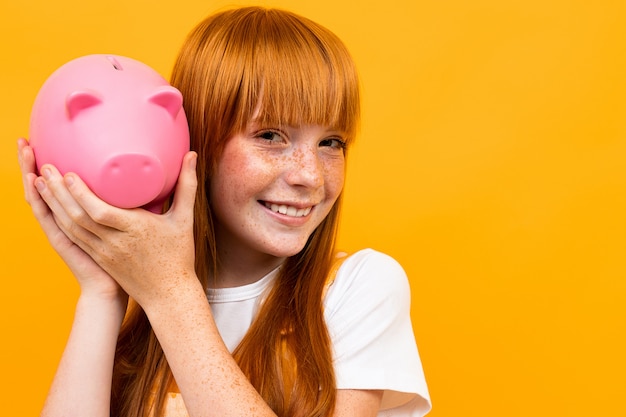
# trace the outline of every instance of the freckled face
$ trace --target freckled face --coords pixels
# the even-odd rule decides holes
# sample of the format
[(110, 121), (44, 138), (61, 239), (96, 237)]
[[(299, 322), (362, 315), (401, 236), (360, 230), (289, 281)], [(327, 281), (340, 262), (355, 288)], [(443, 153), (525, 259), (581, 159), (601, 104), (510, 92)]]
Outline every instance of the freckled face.
[(286, 257), (294, 255), (303, 249), (309, 237), (328, 214), (343, 188), (344, 180), (344, 140), (341, 133), (319, 125), (308, 125), (278, 129), (259, 126), (252, 124), (245, 131), (231, 137), (226, 144), (216, 170), (211, 179), (211, 203), (215, 216), (217, 247), (220, 253), (239, 256), (243, 260), (247, 255), (255, 258), (259, 256)]

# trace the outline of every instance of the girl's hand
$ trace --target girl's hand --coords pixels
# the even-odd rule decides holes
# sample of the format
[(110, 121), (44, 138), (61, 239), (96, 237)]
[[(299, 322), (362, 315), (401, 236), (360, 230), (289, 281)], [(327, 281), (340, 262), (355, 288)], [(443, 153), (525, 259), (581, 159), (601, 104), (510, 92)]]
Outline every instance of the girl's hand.
[(60, 229), (55, 216), (37, 190), (35, 184), (37, 179), (35, 159), (33, 151), (25, 139), (18, 139), (18, 160), (22, 176), (25, 198), (38, 222), (51, 245), (64, 261), (77, 280), (81, 288), (81, 295), (93, 295), (110, 299), (116, 299), (124, 303), (126, 296), (117, 283), (86, 253), (69, 239), (64, 232)]
[(142, 209), (122, 209), (109, 205), (98, 198), (76, 174), (68, 173), (63, 177), (52, 165), (44, 165), (41, 169), (42, 176), (34, 181), (41, 196), (54, 214), (58, 227), (69, 240), (87, 254), (142, 306), (155, 302), (172, 300), (177, 287), (184, 284), (198, 285), (194, 264), (193, 210), (197, 183), (195, 169), (196, 154), (190, 151), (184, 158), (172, 206), (168, 212), (158, 215)]

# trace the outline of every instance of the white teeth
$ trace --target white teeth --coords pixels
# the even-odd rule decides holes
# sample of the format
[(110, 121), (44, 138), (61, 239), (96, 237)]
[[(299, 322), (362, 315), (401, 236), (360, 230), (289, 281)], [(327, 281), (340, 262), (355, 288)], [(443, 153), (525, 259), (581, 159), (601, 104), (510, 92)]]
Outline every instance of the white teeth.
[(274, 212), (278, 213), (292, 217), (303, 217), (309, 214), (312, 208), (313, 207), (309, 207), (301, 209), (292, 206), (272, 204), (268, 203), (265, 203), (265, 206)]
[(301, 217), (305, 216), (309, 214), (311, 210), (311, 207), (307, 207), (307, 208), (297, 210), (296, 215), (296, 217)]

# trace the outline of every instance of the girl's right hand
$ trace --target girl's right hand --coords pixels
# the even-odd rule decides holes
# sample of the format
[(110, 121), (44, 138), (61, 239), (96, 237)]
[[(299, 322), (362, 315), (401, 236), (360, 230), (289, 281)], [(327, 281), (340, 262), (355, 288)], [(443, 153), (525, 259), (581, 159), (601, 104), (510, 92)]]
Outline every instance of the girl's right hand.
[(25, 198), (51, 245), (67, 265), (79, 283), (82, 296), (95, 296), (124, 303), (127, 299), (127, 295), (112, 277), (108, 274), (87, 254), (70, 240), (58, 226), (54, 215), (40, 195), (34, 184), (37, 177), (35, 158), (33, 150), (29, 145), (27, 140), (20, 138), (18, 142), (18, 159), (22, 176)]

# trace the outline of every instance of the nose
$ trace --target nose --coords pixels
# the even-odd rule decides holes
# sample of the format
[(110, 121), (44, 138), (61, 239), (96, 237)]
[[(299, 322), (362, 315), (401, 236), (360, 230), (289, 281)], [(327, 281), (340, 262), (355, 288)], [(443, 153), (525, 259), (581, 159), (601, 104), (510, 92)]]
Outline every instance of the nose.
[(99, 191), (100, 198), (118, 207), (124, 208), (141, 207), (154, 200), (163, 190), (165, 183), (165, 173), (161, 163), (156, 157), (140, 154), (122, 154), (113, 157), (106, 161), (101, 170), (99, 178), (100, 184), (96, 187)]
[(289, 165), (286, 175), (286, 181), (291, 185), (297, 185), (312, 188), (318, 188), (324, 185), (324, 167), (316, 149), (308, 149), (304, 150), (298, 150), (294, 151), (288, 163)]

